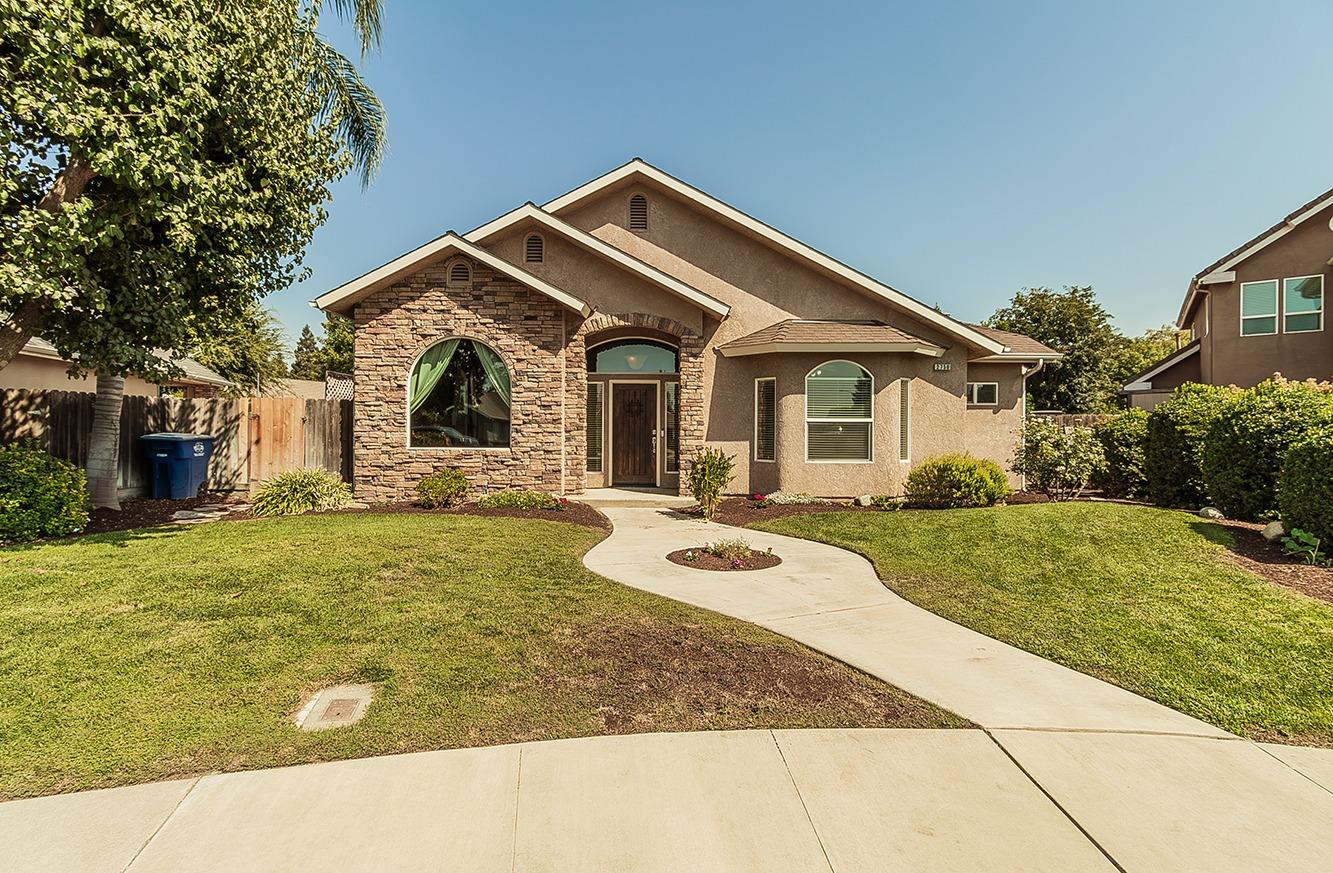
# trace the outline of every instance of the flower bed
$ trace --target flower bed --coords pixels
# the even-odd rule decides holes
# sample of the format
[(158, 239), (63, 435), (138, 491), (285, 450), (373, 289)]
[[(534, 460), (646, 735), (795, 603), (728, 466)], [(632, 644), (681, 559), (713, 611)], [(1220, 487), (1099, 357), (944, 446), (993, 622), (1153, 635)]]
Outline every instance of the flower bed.
[(681, 565), (705, 570), (728, 571), (760, 570), (778, 565), (782, 560), (770, 550), (758, 551), (751, 548), (747, 541), (741, 538), (731, 538), (698, 547), (673, 551), (667, 555), (668, 560)]

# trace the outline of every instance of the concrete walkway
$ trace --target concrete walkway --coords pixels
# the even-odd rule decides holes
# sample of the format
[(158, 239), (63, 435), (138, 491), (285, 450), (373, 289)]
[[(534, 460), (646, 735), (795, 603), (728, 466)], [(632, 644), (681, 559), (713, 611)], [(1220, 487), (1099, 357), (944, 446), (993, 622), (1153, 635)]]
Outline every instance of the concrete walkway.
[[(610, 536), (587, 553), (583, 562), (595, 572), (625, 584), (753, 622), (804, 643), (989, 728), (1118, 731), (1229, 737), (1226, 732), (1119, 688), (957, 625), (903, 600), (885, 587), (868, 561), (851, 552), (815, 542), (752, 530), (744, 531), (687, 517), (659, 507), (604, 507), (615, 528)], [(739, 533), (760, 550), (771, 546), (784, 562), (768, 570), (722, 574), (674, 564), (665, 558), (666, 553)]]

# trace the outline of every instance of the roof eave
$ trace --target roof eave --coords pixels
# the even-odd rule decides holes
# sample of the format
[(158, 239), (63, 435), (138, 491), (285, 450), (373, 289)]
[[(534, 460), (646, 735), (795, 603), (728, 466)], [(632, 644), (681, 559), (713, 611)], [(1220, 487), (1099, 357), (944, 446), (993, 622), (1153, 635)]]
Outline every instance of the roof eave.
[(774, 341), (762, 343), (718, 347), (724, 357), (737, 357), (766, 354), (811, 352), (828, 353), (861, 353), (878, 352), (919, 354), (930, 357), (941, 357), (945, 351), (942, 347), (922, 342), (845, 342), (811, 343)]

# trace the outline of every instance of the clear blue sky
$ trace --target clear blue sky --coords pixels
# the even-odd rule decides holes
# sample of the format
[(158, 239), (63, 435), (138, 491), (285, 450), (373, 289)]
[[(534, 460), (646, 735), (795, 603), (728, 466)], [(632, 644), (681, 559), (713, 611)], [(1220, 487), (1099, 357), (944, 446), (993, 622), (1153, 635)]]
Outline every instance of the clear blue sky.
[[(390, 114), (390, 153), (368, 191), (351, 179), (338, 183), (330, 215), (308, 253), (313, 278), (270, 299), (292, 335), (323, 318), (306, 301), (449, 229), (464, 231), (529, 200), (541, 203), (637, 155), (865, 272), (965, 320), (983, 319), (1023, 286), (1092, 284), (1123, 330), (1134, 333), (1173, 319), (1190, 275), (1333, 184), (1333, 64), (1328, 53), (1333, 11), (1329, 3), (726, 3), (464, 3), (445, 0), (387, 0), (383, 50), (365, 69)], [(330, 36), (349, 45), (329, 15)]]

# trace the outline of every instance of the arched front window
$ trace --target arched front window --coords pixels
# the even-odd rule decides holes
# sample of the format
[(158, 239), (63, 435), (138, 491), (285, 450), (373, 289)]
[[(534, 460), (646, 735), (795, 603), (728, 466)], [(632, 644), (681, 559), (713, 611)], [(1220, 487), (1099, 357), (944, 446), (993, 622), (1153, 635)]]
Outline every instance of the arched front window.
[(873, 378), (863, 367), (848, 361), (830, 361), (815, 367), (806, 377), (807, 460), (831, 462), (867, 462), (873, 460)]
[(483, 343), (468, 338), (451, 338), (431, 346), (420, 357), (410, 373), (408, 389), (410, 447), (506, 447), (510, 445), (511, 383), (509, 373), (500, 356)]
[(642, 339), (624, 339), (595, 346), (588, 351), (588, 371), (595, 373), (674, 373), (678, 371), (678, 351), (665, 343)]

